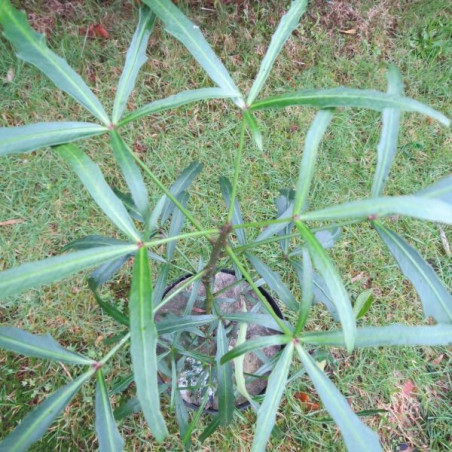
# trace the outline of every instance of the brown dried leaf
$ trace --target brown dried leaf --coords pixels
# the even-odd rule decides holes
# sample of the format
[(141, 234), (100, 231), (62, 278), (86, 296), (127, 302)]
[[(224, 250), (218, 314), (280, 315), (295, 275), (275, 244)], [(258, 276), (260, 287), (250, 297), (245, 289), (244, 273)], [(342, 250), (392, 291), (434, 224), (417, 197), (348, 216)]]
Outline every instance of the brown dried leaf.
[(0, 226), (6, 226), (18, 224), (23, 223), (26, 221), (23, 219), (10, 219), (12, 220), (8, 220), (1, 222), (0, 221)]

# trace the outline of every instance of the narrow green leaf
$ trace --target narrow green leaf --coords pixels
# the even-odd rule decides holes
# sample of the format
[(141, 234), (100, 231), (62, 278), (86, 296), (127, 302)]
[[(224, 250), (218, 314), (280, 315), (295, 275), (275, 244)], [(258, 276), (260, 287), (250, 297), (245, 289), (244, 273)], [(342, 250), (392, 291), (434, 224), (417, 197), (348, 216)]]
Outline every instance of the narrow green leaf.
[(149, 38), (152, 31), (155, 20), (155, 16), (148, 7), (144, 6), (139, 9), (139, 21), (131, 43), (127, 53), (124, 68), (118, 86), (113, 107), (112, 120), (115, 125), (119, 121), (124, 111), (128, 99), (135, 85), (139, 70), (147, 60), (146, 53)]
[(357, 451), (379, 452), (383, 450), (380, 444), (378, 435), (365, 425), (352, 410), (345, 398), (317, 365), (313, 358), (299, 345), (296, 346), (297, 350), (301, 360), (327, 410), (341, 430), (348, 451)]
[(52, 257), (42, 261), (27, 263), (15, 268), (0, 272), (0, 293), (2, 297), (18, 294), (28, 289), (42, 285), (52, 283), (72, 274), (99, 264), (120, 256), (125, 255), (136, 250), (136, 245), (132, 244), (128, 245), (121, 245), (101, 247), (84, 250), (56, 257)]
[[(268, 314), (259, 314), (252, 312), (247, 313), (235, 313), (225, 314), (221, 317), (226, 320), (243, 323), (250, 324), (260, 325), (273, 330), (277, 331), (281, 331), (280, 327), (273, 318)], [(290, 328), (290, 324), (287, 322), (286, 326)]]
[(202, 443), (217, 430), (220, 425), (220, 423), (219, 416), (215, 416), (212, 421), (205, 429), (201, 434), (198, 439), (201, 443)]
[(132, 155), (133, 152), (118, 133), (115, 129), (110, 132), (110, 137), (116, 160), (120, 166), (123, 175), (128, 187), (129, 187), (134, 203), (138, 210), (145, 224), (148, 224), (150, 215), (150, 208), (147, 190), (141, 172), (136, 163)]
[(97, 380), (95, 402), (96, 419), (95, 421), (96, 431), (99, 443), (99, 450), (102, 452), (115, 452), (122, 451), (125, 443), (119, 433), (112, 411), (104, 377), (102, 371), (97, 371)]
[(137, 254), (135, 259), (129, 305), (130, 316), (131, 350), (132, 361), (138, 398), (146, 420), (157, 441), (161, 442), (168, 434), (164, 419), (160, 410), (160, 404), (157, 372), (158, 368), (157, 353), (157, 341), (158, 337), (156, 327), (154, 322), (152, 290), (148, 257), (146, 248), (142, 247)]
[(130, 216), (141, 223), (145, 223), (143, 217), (131, 196), (129, 193), (124, 193), (116, 187), (112, 187), (113, 191), (125, 207)]
[(337, 205), (323, 209), (302, 214), (298, 217), (304, 221), (319, 221), (345, 219), (365, 218), (368, 217), (373, 220), (390, 215), (397, 214), (408, 216), (425, 220), (439, 222), (447, 224), (452, 224), (452, 205), (438, 199), (426, 198), (418, 194), (414, 195), (391, 197), (383, 197), (360, 200)]
[[(183, 438), (185, 437), (189, 429), (189, 418), (187, 409), (178, 389), (176, 387), (174, 398), (175, 396), (175, 404), (176, 418), (179, 429), (180, 437)], [(185, 446), (189, 446), (191, 442), (189, 437)]]
[(277, 28), (272, 37), (271, 42), (262, 62), (259, 71), (250, 91), (247, 100), (247, 104), (251, 105), (257, 97), (259, 93), (262, 89), (268, 77), (276, 59), (285, 43), (292, 33), (298, 26), (300, 18), (306, 10), (307, 0), (297, 0), (293, 1), (289, 10), (286, 14), (284, 14)]
[(115, 225), (131, 239), (137, 242), (141, 241), (140, 235), (134, 225), (124, 206), (106, 182), (102, 173), (98, 166), (81, 150), (75, 145), (67, 144), (69, 145), (63, 145), (55, 149), (58, 154), (69, 164), (76, 173), (85, 187), (90, 193), (94, 200)]
[(434, 199), (438, 199), (452, 205), (452, 175), (444, 177), (437, 182), (426, 188), (416, 194), (425, 198)]
[[(439, 324), (432, 326), (410, 326), (399, 324), (394, 324), (381, 327), (362, 327), (357, 329), (356, 347), (404, 346), (445, 346), (452, 345), (452, 325), (448, 324)], [(344, 347), (344, 341), (341, 331), (330, 331), (332, 332), (313, 333), (307, 332), (300, 337), (300, 341), (308, 344), (339, 347)]]
[[(176, 209), (172, 216), (170, 226), (168, 233), (168, 237), (174, 237), (180, 234), (184, 225), (185, 220), (185, 216), (180, 209)], [(167, 257), (168, 261), (172, 259), (176, 247), (177, 241), (172, 241), (167, 244)], [(183, 192), (178, 196), (178, 200), (185, 209), (188, 203), (189, 196), (187, 192)]]
[(245, 110), (247, 111), (244, 111), (243, 116), (250, 131), (256, 145), (259, 151), (263, 151), (263, 141), (262, 134), (259, 128), (259, 126), (255, 117), (249, 110)]
[(65, 60), (58, 56), (48, 48), (45, 42), (45, 35), (40, 34), (33, 30), (27, 22), (25, 13), (15, 10), (11, 5), (10, 0), (2, 0), (0, 7), (0, 23), (3, 27), (4, 31), (4, 35), (14, 46), (18, 52), (17, 56), (21, 59), (35, 66), (54, 82), (56, 86), (66, 92), (106, 125), (110, 125), (110, 121), (103, 107), (98, 100), (79, 75), (69, 66)]
[(305, 144), (300, 165), (294, 205), (294, 214), (298, 215), (306, 205), (311, 184), (314, 174), (318, 148), (323, 137), (333, 117), (333, 111), (329, 110), (319, 110), (310, 127), (306, 136)]
[(308, 249), (305, 247), (303, 247), (302, 274), (302, 299), (300, 304), (299, 313), (299, 318), (297, 322), (297, 328), (295, 334), (298, 334), (304, 327), (308, 318), (311, 307), (313, 302), (314, 296), (314, 275), (311, 258), (310, 258)]
[[(219, 179), (220, 188), (227, 208), (229, 209), (231, 199), (232, 191), (232, 186), (229, 180), (225, 177), (221, 176)], [(240, 208), (238, 200), (236, 198), (234, 205), (232, 220), (232, 224), (235, 225), (243, 224), (244, 222), (242, 214)], [(235, 229), (234, 231), (240, 244), (242, 245), (246, 244), (246, 234), (245, 229)]]
[(99, 294), (97, 290), (98, 285), (96, 281), (90, 278), (88, 282), (88, 285), (101, 309), (108, 315), (118, 322), (120, 324), (127, 326), (131, 325), (130, 324), (129, 318), (125, 315), (117, 308), (113, 304), (109, 302), (104, 301)]
[(234, 405), (234, 399), (235, 401), (232, 378), (232, 370), (231, 363), (228, 362), (222, 363), (221, 359), (228, 351), (229, 344), (222, 321), (220, 321), (216, 332), (217, 338), (216, 363), (217, 371), (217, 395), (219, 406), (218, 413), (220, 425), (225, 426), (231, 423), (233, 419)]
[(353, 311), (357, 320), (363, 317), (369, 310), (373, 300), (373, 289), (368, 289), (359, 294), (353, 306)]
[(243, 108), (245, 104), (240, 92), (222, 63), (215, 54), (203, 35), (198, 26), (193, 23), (169, 0), (143, 0), (164, 23), (166, 31), (172, 35), (184, 45), (216, 84), (226, 92), (234, 95), (235, 101), (240, 108)]
[(124, 245), (129, 243), (120, 240), (104, 236), (98, 235), (90, 235), (75, 240), (69, 243), (62, 248), (63, 253), (64, 252), (71, 249), (80, 250), (87, 249), (104, 246), (119, 245)]
[(96, 124), (81, 122), (50, 122), (48, 123), (37, 123), (25, 126), (11, 127), (4, 127), (0, 128), (0, 156), (17, 153), (25, 153), (48, 146), (52, 146), (70, 142), (102, 134), (108, 131), (106, 127)]
[[(384, 108), (382, 115), (382, 128), (380, 140), (377, 149), (377, 165), (372, 187), (371, 192), (371, 197), (377, 197), (381, 195), (386, 184), (386, 181), (396, 153), (401, 113), (399, 109), (389, 108)], [(389, 68), (387, 76), (388, 84), (388, 94), (403, 96), (403, 84), (400, 72), (392, 64)]]
[(276, 345), (282, 345), (286, 344), (290, 341), (290, 337), (280, 334), (276, 334), (278, 335), (264, 336), (260, 337), (256, 339), (252, 339), (247, 341), (241, 345), (234, 348), (228, 352), (222, 357), (221, 362), (222, 364), (234, 359), (242, 355), (253, 351), (257, 349), (264, 348)]
[(222, 88), (199, 88), (201, 89), (189, 90), (149, 103), (138, 109), (130, 113), (126, 116), (118, 123), (118, 127), (121, 127), (144, 116), (176, 108), (183, 105), (203, 100), (227, 98), (234, 97), (229, 93), (225, 92)]
[(141, 406), (139, 401), (137, 397), (132, 397), (123, 403), (114, 410), (113, 414), (116, 421), (120, 421), (131, 414), (137, 413), (141, 411)]
[(308, 228), (298, 220), (295, 223), (303, 239), (305, 240), (314, 264), (321, 275), (330, 293), (333, 294), (333, 302), (337, 310), (339, 318), (341, 322), (345, 341), (347, 345), (347, 349), (350, 353), (353, 349), (356, 333), (356, 324), (350, 300), (343, 282), (331, 260), (320, 243)]
[(89, 279), (95, 283), (96, 287), (101, 285), (111, 280), (114, 276), (134, 254), (135, 253), (130, 253), (126, 255), (119, 257), (106, 262), (92, 272)]
[(304, 90), (268, 98), (254, 103), (249, 110), (258, 110), (268, 108), (281, 108), (298, 105), (306, 105), (320, 108), (351, 107), (365, 108), (373, 110), (381, 111), (386, 108), (394, 108), (403, 111), (408, 111), (417, 112), (431, 117), (446, 126), (450, 126), (450, 120), (444, 115), (428, 106), (409, 98), (393, 94), (389, 94), (374, 90), (366, 90), (352, 89), (344, 87), (321, 90)]
[(0, 444), (0, 451), (11, 452), (21, 452), (26, 450), (33, 444), (41, 438), (57, 416), (68, 404), (82, 386), (92, 375), (94, 371), (90, 370), (68, 384), (58, 390), (24, 417), (20, 423)]
[(218, 318), (214, 315), (192, 315), (194, 316), (171, 317), (167, 317), (160, 320), (156, 323), (157, 330), (159, 335), (163, 335), (180, 331), (188, 331), (197, 327), (202, 326), (206, 324), (211, 323)]
[(73, 364), (88, 365), (95, 363), (95, 361), (91, 359), (65, 349), (48, 334), (44, 335), (35, 335), (20, 329), (12, 327), (0, 327), (0, 347), (10, 351), (30, 357), (34, 357), (41, 358)]
[(293, 342), (287, 344), (269, 377), (264, 400), (258, 412), (253, 444), (251, 450), (253, 452), (265, 452), (267, 442), (270, 436), (276, 420), (276, 414), (280, 404), (283, 393), (285, 389), (293, 354)]
[(386, 228), (380, 223), (375, 223), (374, 226), (380, 237), (386, 245), (396, 260), (405, 277), (412, 283), (418, 294), (422, 303), (424, 314), (426, 317), (431, 316), (438, 322), (443, 323), (452, 323), (452, 296), (448, 291), (432, 268), (422, 257), (418, 252), (394, 232)]
[(265, 228), (258, 236), (254, 241), (256, 243), (271, 237), (287, 227), (292, 221), (293, 211), (293, 204), (289, 204), (291, 205), (282, 213), (278, 215), (277, 219), (282, 219), (287, 218), (287, 221), (272, 224)]
[(299, 304), (291, 292), (283, 282), (279, 274), (270, 269), (267, 265), (254, 255), (246, 253), (246, 255), (249, 261), (258, 273), (265, 281), (272, 291), (273, 291), (277, 294), (279, 299), (291, 310), (297, 310), (299, 305)]

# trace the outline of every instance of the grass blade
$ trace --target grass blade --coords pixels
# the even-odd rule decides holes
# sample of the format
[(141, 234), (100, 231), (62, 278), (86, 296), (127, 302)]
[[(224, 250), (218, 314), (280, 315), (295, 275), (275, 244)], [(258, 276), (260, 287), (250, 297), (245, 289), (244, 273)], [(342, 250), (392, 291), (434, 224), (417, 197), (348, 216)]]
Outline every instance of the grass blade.
[(44, 335), (35, 335), (20, 329), (12, 327), (0, 327), (0, 347), (13, 352), (27, 356), (47, 359), (72, 364), (89, 365), (96, 362), (91, 359), (65, 349), (48, 334)]
[[(232, 191), (232, 186), (229, 180), (225, 177), (219, 177), (220, 188), (227, 208), (229, 209), (231, 199)], [(235, 225), (243, 224), (244, 223), (238, 200), (236, 198), (234, 205), (232, 220), (232, 224)], [(239, 243), (242, 245), (246, 244), (246, 234), (245, 229), (235, 229), (234, 232), (236, 235)]]
[(293, 31), (297, 28), (300, 18), (306, 10), (307, 0), (296, 0), (293, 1), (289, 10), (286, 14), (284, 14), (276, 30), (272, 37), (271, 42), (262, 62), (258, 73), (248, 95), (247, 101), (247, 105), (251, 105), (257, 97), (264, 85), (270, 73), (276, 59), (285, 43)]
[(90, 370), (55, 392), (23, 418), (20, 423), (0, 444), (0, 451), (17, 452), (21, 452), (27, 450), (30, 446), (41, 438), (57, 416), (66, 406), (75, 395), (81, 387), (92, 375), (94, 371)]
[(448, 224), (452, 224), (452, 205), (438, 199), (423, 197), (418, 194), (413, 195), (392, 197), (383, 197), (360, 200), (337, 205), (323, 209), (302, 214), (298, 217), (304, 221), (319, 221), (344, 219), (367, 218), (372, 220), (394, 214), (398, 214), (420, 219)]
[(294, 214), (298, 215), (307, 204), (307, 200), (311, 184), (314, 174), (318, 148), (323, 137), (333, 117), (333, 112), (330, 110), (320, 110), (317, 114), (312, 123), (306, 136), (305, 144), (301, 160), (294, 204)]
[(245, 111), (244, 110), (243, 116), (258, 149), (258, 150), (263, 151), (263, 141), (262, 134), (259, 128), (259, 126), (255, 117), (249, 110)]
[(139, 10), (139, 21), (131, 43), (127, 53), (124, 68), (118, 86), (114, 102), (112, 117), (113, 124), (116, 124), (120, 119), (124, 111), (128, 99), (134, 87), (140, 69), (146, 61), (146, 51), (149, 38), (152, 32), (155, 20), (155, 16), (148, 7), (144, 6)]
[(425, 317), (432, 316), (437, 322), (444, 323), (452, 323), (452, 296), (448, 291), (432, 268), (422, 257), (419, 253), (399, 236), (379, 223), (375, 223), (375, 229), (394, 257), (406, 278), (412, 283), (421, 300)]
[(356, 333), (356, 323), (350, 300), (342, 280), (328, 255), (320, 243), (308, 228), (299, 221), (294, 222), (302, 237), (305, 241), (314, 264), (321, 275), (328, 289), (330, 294), (334, 294), (332, 299), (337, 310), (338, 315), (341, 322), (345, 341), (347, 345), (347, 349), (350, 353), (353, 349)]
[(218, 413), (220, 425), (224, 426), (229, 424), (233, 421), (234, 405), (234, 395), (232, 377), (232, 370), (231, 363), (227, 362), (222, 363), (221, 359), (228, 351), (229, 344), (227, 339), (225, 329), (221, 320), (218, 325), (217, 334), (217, 349), (216, 353), (217, 375), (217, 395), (219, 406)]
[(285, 347), (268, 380), (265, 397), (261, 407), (259, 408), (254, 439), (251, 452), (261, 452), (266, 450), (266, 444), (270, 436), (276, 420), (276, 414), (280, 404), (283, 393), (285, 388), (293, 354), (293, 343), (289, 342)]
[(345, 398), (317, 365), (311, 356), (299, 345), (296, 346), (297, 350), (301, 360), (327, 410), (339, 427), (348, 450), (351, 451), (358, 451), (379, 452), (383, 450), (380, 445), (379, 438), (377, 434), (364, 424), (352, 410)]
[[(448, 324), (439, 324), (432, 326), (410, 326), (399, 324), (394, 324), (381, 327), (362, 327), (357, 329), (357, 334), (355, 346), (360, 347), (401, 346), (445, 346), (452, 345), (452, 325)], [(307, 332), (300, 337), (300, 341), (309, 344), (325, 346), (344, 347), (344, 341), (341, 331), (330, 331), (332, 332), (313, 333)]]
[(355, 107), (381, 111), (386, 108), (394, 108), (403, 111), (417, 112), (428, 116), (438, 121), (446, 126), (450, 126), (450, 120), (446, 116), (430, 107), (412, 99), (398, 95), (390, 94), (374, 90), (366, 90), (352, 89), (344, 87), (321, 90), (305, 90), (281, 95), (264, 99), (253, 104), (250, 108), (251, 111), (269, 108), (282, 108), (290, 106), (304, 105), (321, 108), (348, 107)]
[(135, 259), (129, 305), (131, 338), (131, 349), (132, 361), (138, 398), (146, 420), (157, 441), (161, 442), (168, 434), (164, 419), (160, 410), (160, 404), (157, 372), (158, 368), (157, 353), (157, 330), (154, 322), (152, 290), (148, 257), (146, 248), (142, 247), (137, 254)]
[(187, 90), (160, 100), (154, 101), (130, 113), (121, 120), (118, 124), (119, 127), (127, 124), (144, 116), (176, 108), (189, 103), (210, 99), (230, 98), (232, 95), (217, 87), (218, 88), (203, 88), (192, 90)]
[(136, 250), (138, 248), (133, 244), (121, 245), (101, 247), (84, 250), (56, 257), (52, 257), (42, 261), (27, 263), (0, 273), (0, 293), (3, 297), (18, 294), (28, 289), (57, 281), (76, 272), (98, 265), (117, 257), (127, 254)]
[(85, 187), (90, 193), (94, 200), (115, 225), (131, 239), (136, 242), (140, 242), (141, 238), (124, 206), (106, 182), (102, 173), (97, 165), (81, 150), (77, 146), (68, 144), (56, 148), (56, 152), (69, 164), (76, 173)]
[(21, 59), (35, 66), (54, 82), (56, 86), (64, 91), (68, 94), (106, 125), (110, 125), (110, 121), (102, 105), (80, 76), (69, 66), (65, 60), (58, 56), (48, 48), (45, 42), (45, 35), (40, 34), (33, 30), (27, 22), (25, 13), (16, 10), (12, 6), (9, 0), (2, 0), (0, 7), (0, 23), (3, 27), (4, 31), (4, 35), (13, 45), (18, 51), (17, 56)]
[(291, 292), (283, 282), (279, 274), (270, 269), (267, 265), (254, 255), (250, 254), (246, 254), (249, 261), (258, 273), (265, 281), (270, 288), (272, 290), (277, 294), (279, 299), (291, 310), (297, 310), (299, 305), (293, 294)]
[(96, 419), (95, 421), (96, 431), (99, 443), (99, 450), (102, 452), (119, 452), (123, 450), (124, 442), (119, 433), (112, 411), (104, 377), (102, 371), (97, 371), (97, 380), (95, 402)]
[(51, 122), (47, 123), (37, 123), (24, 126), (0, 128), (0, 156), (17, 153), (21, 153), (30, 152), (48, 146), (52, 146), (70, 142), (102, 134), (108, 131), (106, 127), (92, 123), (78, 122)]
[[(382, 119), (382, 130), (380, 140), (377, 149), (377, 165), (372, 187), (371, 192), (371, 197), (376, 197), (381, 196), (391, 167), (397, 150), (397, 144), (401, 113), (399, 109), (390, 108), (383, 110)], [(403, 82), (399, 71), (395, 67), (391, 65), (387, 74), (388, 86), (388, 94), (403, 96)]]
[(133, 152), (118, 133), (116, 130), (110, 131), (110, 137), (116, 160), (119, 164), (126, 182), (130, 190), (134, 204), (138, 210), (145, 224), (149, 224), (150, 208), (147, 190), (140, 170), (131, 154)]
[(245, 106), (240, 92), (222, 63), (215, 54), (199, 29), (199, 27), (193, 23), (169, 0), (143, 0), (164, 23), (166, 31), (172, 35), (184, 45), (216, 84), (226, 92), (234, 95), (235, 101), (241, 109)]

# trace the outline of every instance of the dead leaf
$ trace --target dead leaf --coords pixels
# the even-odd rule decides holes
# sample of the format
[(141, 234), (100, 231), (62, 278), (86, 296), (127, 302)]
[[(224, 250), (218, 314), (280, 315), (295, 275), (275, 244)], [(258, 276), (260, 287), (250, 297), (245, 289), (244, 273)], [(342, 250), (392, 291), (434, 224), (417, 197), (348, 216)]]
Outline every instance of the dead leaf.
[(308, 411), (316, 411), (320, 410), (320, 406), (318, 403), (312, 402), (310, 397), (307, 393), (303, 392), (297, 392), (294, 394), (294, 398), (300, 401), (305, 409)]
[(0, 221), (0, 226), (6, 226), (18, 224), (23, 223), (26, 221), (23, 219), (11, 219), (13, 220), (8, 220), (1, 222)]
[(449, 243), (446, 236), (445, 232), (441, 225), (438, 225), (440, 233), (442, 244), (447, 256), (450, 257), (452, 255)]
[(109, 39), (109, 34), (102, 24), (91, 24), (87, 27), (89, 28), (81, 27), (79, 29), (79, 34), (85, 36), (92, 38), (95, 38), (100, 37), (105, 39)]
[(444, 358), (444, 354), (440, 354), (442, 355), (439, 355), (436, 359), (432, 361), (432, 364), (437, 365), (439, 365), (443, 359)]
[(340, 33), (353, 35), (357, 33), (357, 30), (354, 28), (346, 30), (339, 30)]
[(413, 395), (417, 390), (416, 386), (414, 384), (411, 380), (409, 380), (403, 384), (402, 389), (402, 394), (407, 397), (412, 397)]
[(13, 82), (13, 81), (15, 77), (15, 73), (14, 68), (10, 67), (8, 71), (6, 77), (6, 81), (10, 83)]

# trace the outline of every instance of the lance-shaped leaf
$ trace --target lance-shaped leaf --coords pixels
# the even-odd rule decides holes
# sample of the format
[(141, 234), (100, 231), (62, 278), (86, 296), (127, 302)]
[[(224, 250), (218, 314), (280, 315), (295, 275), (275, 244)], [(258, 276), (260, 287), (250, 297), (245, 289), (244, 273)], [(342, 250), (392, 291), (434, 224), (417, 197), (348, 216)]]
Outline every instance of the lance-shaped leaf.
[(375, 223), (375, 228), (395, 259), (406, 278), (411, 281), (419, 296), (422, 304), (425, 317), (432, 316), (437, 322), (444, 323), (452, 323), (452, 296), (448, 291), (432, 268), (415, 249), (394, 232), (386, 228), (381, 223)]
[(48, 48), (45, 42), (45, 36), (34, 31), (27, 22), (25, 13), (15, 10), (11, 5), (10, 0), (2, 0), (0, 7), (0, 23), (3, 27), (4, 35), (13, 45), (18, 51), (17, 56), (23, 60), (35, 66), (51, 79), (56, 86), (67, 93), (105, 124), (109, 125), (110, 121), (102, 105), (85, 83), (81, 77), (69, 66), (65, 60), (58, 56)]
[(222, 320), (220, 321), (216, 332), (217, 338), (216, 363), (217, 371), (217, 395), (219, 406), (219, 415), (220, 425), (227, 425), (231, 423), (233, 419), (234, 405), (234, 399), (235, 401), (232, 378), (232, 368), (230, 362), (221, 363), (221, 359), (228, 351), (228, 342)]
[(68, 144), (56, 148), (56, 152), (69, 164), (76, 173), (85, 187), (90, 193), (94, 200), (115, 225), (131, 239), (137, 242), (141, 242), (141, 238), (124, 206), (106, 182), (102, 173), (98, 166), (81, 150), (75, 145)]
[(300, 305), (299, 312), (299, 316), (297, 324), (296, 334), (301, 331), (304, 327), (308, 318), (309, 312), (311, 308), (313, 302), (314, 296), (314, 274), (312, 266), (312, 262), (307, 248), (303, 246), (302, 274), (302, 299)]
[(270, 225), (263, 230), (253, 242), (258, 242), (266, 239), (278, 233), (284, 229), (292, 222), (293, 210), (293, 205), (291, 204), (286, 210), (279, 215), (277, 219), (280, 220), (287, 219), (287, 221), (283, 221), (276, 223)]
[(394, 108), (403, 111), (409, 111), (421, 113), (439, 121), (441, 123), (446, 126), (450, 126), (450, 119), (441, 113), (426, 105), (407, 97), (382, 92), (374, 90), (366, 90), (352, 89), (343, 87), (321, 90), (303, 90), (268, 98), (254, 103), (249, 110), (258, 110), (268, 108), (282, 108), (290, 106), (303, 105), (321, 108), (348, 107), (355, 107), (381, 111), (386, 108)]
[(112, 120), (114, 124), (118, 122), (122, 115), (126, 106), (127, 101), (135, 85), (139, 70), (147, 60), (146, 53), (149, 38), (152, 31), (155, 20), (155, 16), (148, 7), (144, 6), (139, 10), (139, 22), (126, 55), (126, 59), (124, 67), (118, 86), (113, 107)]
[(242, 344), (234, 348), (224, 355), (221, 360), (221, 363), (225, 363), (236, 358), (240, 356), (251, 352), (257, 349), (264, 348), (277, 345), (284, 345), (290, 342), (290, 337), (280, 334), (269, 336), (264, 336), (254, 339), (249, 340)]
[(0, 347), (13, 352), (27, 356), (41, 358), (73, 364), (88, 365), (96, 363), (91, 359), (65, 349), (48, 334), (44, 335), (35, 335), (20, 329), (12, 327), (0, 327)]
[(166, 317), (160, 320), (156, 323), (157, 330), (160, 335), (182, 331), (189, 331), (190, 329), (195, 330), (197, 326), (202, 326), (206, 324), (211, 323), (218, 318), (214, 315), (192, 315), (194, 316), (170, 317)]
[[(277, 207), (278, 216), (283, 215), (286, 210), (290, 207), (293, 206), (295, 194), (295, 190), (282, 189), (284, 190), (280, 190), (280, 196), (275, 199), (275, 203)], [(285, 256), (289, 253), (290, 240), (288, 236), (291, 234), (293, 227), (293, 221), (285, 226), (285, 228), (278, 232), (278, 235), (284, 236), (279, 242), (282, 251)]]
[(243, 108), (245, 104), (240, 92), (222, 63), (216, 55), (202, 34), (198, 26), (193, 23), (169, 0), (143, 0), (164, 23), (166, 31), (172, 35), (181, 42), (204, 69), (213, 81), (226, 92), (234, 95), (235, 101), (239, 107)]
[(57, 281), (76, 272), (101, 264), (111, 259), (125, 255), (137, 249), (136, 245), (132, 244), (128, 245), (116, 245), (89, 249), (55, 257), (52, 257), (42, 261), (33, 262), (24, 264), (18, 267), (7, 270), (0, 273), (0, 293), (2, 297), (18, 294), (28, 289)]
[[(199, 162), (192, 162), (188, 167), (184, 169), (170, 189), (171, 194), (177, 198), (180, 194), (190, 186), (195, 178), (199, 174), (203, 167)], [(165, 195), (162, 197), (165, 199), (164, 203), (162, 207), (161, 218), (161, 222), (162, 224), (166, 222), (173, 211), (175, 206), (169, 198)]]
[(157, 341), (158, 337), (156, 327), (154, 322), (152, 290), (148, 257), (146, 248), (142, 247), (137, 254), (135, 259), (129, 305), (131, 338), (131, 353), (138, 398), (146, 420), (157, 441), (162, 441), (168, 434), (164, 419), (160, 410), (158, 379), (157, 372), (158, 368), (157, 353)]
[(70, 142), (102, 134), (108, 131), (106, 127), (92, 123), (78, 122), (50, 122), (48, 123), (37, 123), (24, 126), (0, 128), (0, 156), (16, 153), (24, 153), (48, 146), (52, 146)]
[(220, 88), (199, 88), (201, 89), (189, 90), (170, 96), (166, 98), (149, 103), (125, 116), (117, 125), (120, 127), (144, 116), (176, 108), (183, 105), (202, 100), (213, 99), (228, 98), (233, 97), (231, 94), (226, 92)]
[(383, 450), (380, 444), (378, 435), (365, 425), (353, 411), (345, 398), (317, 365), (313, 358), (299, 345), (296, 346), (297, 350), (301, 360), (327, 410), (340, 428), (345, 443), (348, 451), (360, 451), (379, 452)]
[(298, 303), (294, 296), (284, 283), (283, 283), (279, 274), (270, 269), (267, 265), (258, 258), (251, 254), (247, 254), (247, 258), (259, 274), (265, 281), (272, 291), (273, 290), (278, 296), (278, 297), (289, 309), (296, 310), (298, 309)]
[[(360, 347), (401, 346), (445, 346), (452, 345), (452, 325), (448, 324), (439, 324), (432, 326), (410, 326), (399, 324), (378, 327), (362, 327), (357, 329), (357, 334), (355, 346)], [(345, 346), (341, 330), (328, 332), (314, 333), (306, 332), (299, 338), (302, 342), (315, 345), (341, 347)]]
[(360, 200), (337, 205), (323, 209), (302, 214), (298, 217), (304, 221), (318, 221), (363, 218), (367, 217), (374, 220), (378, 218), (394, 214), (398, 214), (420, 219), (448, 224), (452, 224), (452, 205), (438, 199), (423, 197), (417, 194), (413, 195), (390, 197), (383, 197)]
[(143, 217), (135, 203), (130, 194), (121, 192), (117, 187), (113, 187), (113, 191), (124, 205), (126, 209), (132, 218), (140, 222), (140, 223), (144, 223)]
[(341, 322), (345, 341), (349, 352), (353, 350), (356, 332), (356, 326), (355, 317), (353, 312), (351, 303), (343, 282), (330, 258), (320, 243), (308, 228), (298, 220), (295, 223), (302, 237), (305, 241), (313, 262), (315, 266), (321, 275), (329, 291), (333, 298), (333, 302), (337, 309), (338, 315)]
[(311, 184), (314, 174), (318, 148), (323, 137), (333, 117), (333, 112), (330, 110), (322, 110), (318, 112), (311, 125), (306, 136), (305, 144), (301, 160), (294, 204), (294, 214), (298, 215), (306, 205)]
[(293, 342), (287, 344), (269, 377), (264, 400), (260, 408), (259, 408), (254, 439), (251, 451), (256, 452), (265, 451), (267, 442), (270, 436), (276, 420), (276, 416), (286, 384), (289, 371), (292, 359), (293, 351)]
[(75, 395), (81, 387), (92, 375), (94, 371), (90, 370), (68, 384), (58, 390), (24, 417), (20, 423), (0, 444), (0, 451), (17, 452), (21, 452), (27, 450), (30, 446), (41, 438), (57, 416), (66, 406)]
[[(177, 208), (172, 217), (170, 227), (168, 233), (168, 237), (175, 237), (180, 234), (184, 224), (185, 220), (185, 215)], [(171, 260), (174, 254), (176, 247), (177, 242), (175, 240), (167, 243), (167, 259)], [(189, 195), (187, 192), (183, 192), (178, 196), (178, 200), (185, 209), (188, 203)]]
[[(380, 140), (377, 149), (377, 164), (372, 186), (371, 193), (372, 197), (377, 197), (381, 195), (386, 184), (386, 181), (396, 153), (399, 130), (401, 112), (396, 108), (383, 109), (382, 118), (382, 128)], [(388, 94), (403, 96), (403, 83), (400, 73), (397, 68), (391, 65), (387, 74), (388, 86)]]
[(424, 189), (417, 193), (417, 195), (427, 198), (432, 198), (441, 200), (449, 204), (452, 204), (452, 176), (447, 176), (430, 186)]
[[(246, 384), (244, 372), (244, 363), (245, 355), (242, 354), (234, 360), (234, 372), (237, 389), (241, 395), (245, 397), (253, 405), (253, 401), (247, 389)], [(236, 345), (239, 346), (246, 342), (247, 330), (248, 324), (244, 322), (240, 324), (238, 333), (237, 338)], [(243, 303), (242, 309), (246, 314), (246, 305)]]
[(123, 450), (124, 442), (119, 433), (112, 411), (104, 377), (102, 371), (97, 371), (97, 380), (95, 402), (96, 419), (95, 421), (96, 431), (99, 443), (99, 450), (102, 452), (119, 452)]
[[(232, 186), (229, 180), (225, 177), (219, 177), (220, 188), (227, 208), (229, 209), (232, 192)], [(243, 224), (244, 223), (238, 200), (236, 198), (234, 205), (232, 220), (232, 224), (235, 225)], [(242, 245), (246, 244), (246, 234), (245, 229), (235, 229), (234, 231), (240, 244)]]
[(137, 165), (132, 155), (133, 152), (118, 133), (116, 130), (110, 131), (110, 137), (116, 160), (120, 166), (122, 173), (131, 193), (133, 201), (145, 223), (147, 225), (150, 214), (150, 209), (147, 190), (140, 170)]
[(104, 236), (98, 235), (90, 235), (75, 240), (69, 243), (62, 248), (63, 252), (71, 249), (80, 250), (87, 249), (104, 246), (121, 245), (127, 244), (129, 243), (120, 240)]
[(293, 1), (289, 10), (286, 14), (284, 14), (276, 30), (273, 35), (268, 49), (261, 64), (259, 71), (250, 91), (247, 100), (248, 105), (252, 104), (262, 89), (269, 75), (275, 61), (285, 43), (297, 26), (302, 15), (306, 10), (307, 0), (296, 0)]
[(98, 286), (99, 286), (111, 280), (113, 277), (123, 266), (134, 253), (131, 253), (109, 261), (103, 264), (92, 272), (90, 279)]
[(259, 126), (255, 117), (249, 110), (245, 110), (247, 111), (244, 111), (243, 116), (249, 129), (257, 147), (260, 151), (263, 151), (263, 143), (262, 134), (259, 128)]

